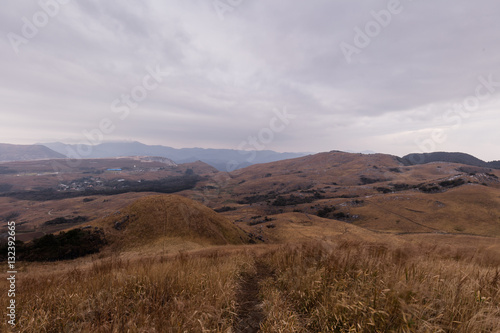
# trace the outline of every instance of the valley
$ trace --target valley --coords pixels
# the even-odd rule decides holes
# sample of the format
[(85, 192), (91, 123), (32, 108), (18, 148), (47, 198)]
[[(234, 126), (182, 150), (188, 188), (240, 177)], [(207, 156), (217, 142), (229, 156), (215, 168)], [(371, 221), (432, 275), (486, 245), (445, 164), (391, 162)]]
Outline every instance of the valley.
[(332, 151), (291, 159), (254, 165), (227, 173), (200, 161), (180, 164), (165, 158), (141, 157), (98, 158), (73, 161), (65, 159), (9, 162), (0, 164), (0, 186), (1, 236), (7, 238), (7, 221), (15, 221), (19, 266), (19, 323), (29, 331), (81, 331), (96, 332), (147, 331), (152, 327), (165, 331), (262, 332), (351, 332), (363, 327), (368, 332), (395, 331), (493, 332), (500, 323), (499, 301), (500, 233), (500, 170), (482, 166), (437, 161), (413, 165), (396, 156), (377, 154), (366, 155)]

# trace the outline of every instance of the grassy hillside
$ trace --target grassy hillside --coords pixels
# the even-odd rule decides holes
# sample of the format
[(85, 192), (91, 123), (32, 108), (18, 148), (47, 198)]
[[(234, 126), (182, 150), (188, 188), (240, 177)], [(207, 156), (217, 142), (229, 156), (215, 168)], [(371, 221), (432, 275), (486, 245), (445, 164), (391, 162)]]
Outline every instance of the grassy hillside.
[(105, 232), (111, 243), (118, 248), (126, 248), (150, 246), (155, 243), (159, 244), (169, 239), (178, 238), (188, 241), (199, 242), (216, 245), (229, 244), (243, 244), (249, 240), (243, 231), (219, 214), (197, 202), (177, 195), (155, 195), (142, 198), (112, 215), (95, 223), (98, 226), (103, 227)]
[(381, 195), (365, 198), (362, 205), (349, 208), (349, 213), (361, 216), (354, 223), (360, 226), (372, 229), (395, 232), (442, 232), (458, 234), (472, 234), (488, 236), (500, 236), (500, 189), (478, 185), (467, 185), (455, 188), (442, 193), (426, 194), (410, 191), (386, 195)]
[[(500, 190), (499, 171), (485, 168), (452, 163), (434, 163), (422, 165), (406, 166), (396, 157), (382, 154), (369, 155), (329, 152), (291, 160), (253, 166), (231, 173), (225, 182), (205, 183), (205, 187), (214, 187), (213, 196), (205, 195), (210, 205), (218, 209), (226, 210), (222, 213), (235, 221), (252, 224), (252, 217), (265, 216), (279, 221), (280, 214), (299, 213), (331, 219), (381, 232), (402, 233), (436, 233), (473, 234), (487, 236), (500, 236)], [(273, 230), (261, 229), (264, 224), (250, 229), (255, 233), (269, 234), (268, 240), (280, 238), (279, 226)]]
[(472, 167), (453, 163), (438, 163), (410, 166), (404, 164), (402, 160), (394, 156), (381, 154), (366, 155), (337, 152), (329, 152), (288, 160), (251, 166), (228, 174), (220, 174), (198, 184), (193, 197), (197, 195), (208, 205), (248, 204), (272, 202), (280, 196), (288, 197), (292, 195), (303, 197), (311, 202), (321, 198), (353, 197), (398, 191), (415, 188), (423, 192), (429, 192), (446, 190), (454, 185), (443, 183), (458, 178), (463, 181), (496, 187), (500, 187), (499, 171), (485, 168)]
[(356, 185), (360, 184), (360, 176), (362, 175), (368, 178), (383, 181), (394, 175), (392, 171), (401, 166), (396, 157), (382, 154), (367, 155), (338, 152), (329, 152), (288, 160), (251, 166), (232, 173), (232, 182), (240, 185), (235, 189), (235, 193), (248, 193), (259, 189), (263, 186), (269, 188), (269, 184), (276, 183), (280, 185), (273, 188), (290, 189), (309, 186), (309, 185), (322, 184)]
[[(375, 242), (358, 240), (318, 241), (279, 246), (223, 247), (170, 256), (155, 256), (97, 258), (49, 264), (34, 264), (22, 268), (16, 292), (18, 305), (18, 332), (62, 332), (67, 331), (90, 332), (242, 332), (249, 328), (253, 331), (270, 332), (496, 332), (500, 324), (500, 297), (499, 252), (482, 246), (473, 251), (469, 248), (440, 246), (433, 244)], [(7, 288), (3, 272), (0, 281), (0, 288)], [(3, 320), (0, 329), (6, 332), (10, 331)], [(1, 298), (0, 306), (5, 307), (8, 298)]]

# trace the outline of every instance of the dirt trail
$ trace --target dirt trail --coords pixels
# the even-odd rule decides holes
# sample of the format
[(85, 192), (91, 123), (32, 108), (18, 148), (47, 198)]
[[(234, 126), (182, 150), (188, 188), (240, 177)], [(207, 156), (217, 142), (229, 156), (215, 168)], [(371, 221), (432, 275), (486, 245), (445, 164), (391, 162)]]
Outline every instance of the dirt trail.
[(236, 296), (238, 306), (237, 311), (237, 317), (235, 327), (235, 333), (250, 333), (259, 332), (260, 325), (265, 319), (265, 315), (261, 306), (261, 302), (259, 296), (259, 282), (272, 275), (271, 274), (269, 267), (262, 262), (261, 260), (257, 259), (255, 264), (256, 268), (256, 273), (244, 273), (242, 282), (239, 290)]

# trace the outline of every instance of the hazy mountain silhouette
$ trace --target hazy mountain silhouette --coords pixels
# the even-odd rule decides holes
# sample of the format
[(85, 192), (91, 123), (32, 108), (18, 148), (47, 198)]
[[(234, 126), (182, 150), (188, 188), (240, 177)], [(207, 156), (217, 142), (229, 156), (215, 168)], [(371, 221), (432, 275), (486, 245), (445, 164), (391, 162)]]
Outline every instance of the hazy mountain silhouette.
[(0, 162), (20, 161), (31, 160), (54, 159), (61, 158), (65, 158), (65, 156), (45, 146), (41, 145), (24, 145), (4, 144), (0, 144)]
[(213, 166), (219, 170), (224, 171), (239, 169), (254, 164), (272, 162), (287, 159), (305, 156), (307, 153), (280, 153), (269, 150), (264, 150), (253, 152), (237, 150), (225, 149), (184, 148), (178, 149), (166, 146), (156, 145), (148, 145), (137, 142), (126, 142), (104, 143), (95, 146), (85, 145), (75, 145), (57, 142), (53, 143), (44, 143), (45, 146), (53, 150), (70, 158), (103, 158), (127, 156), (159, 156), (166, 157), (179, 164), (198, 161), (202, 161)]
[(434, 152), (432, 153), (423, 153), (421, 154), (415, 153), (404, 156), (402, 159), (406, 164), (411, 165), (425, 164), (433, 162), (441, 162), (458, 163), (473, 166), (491, 168), (500, 169), (500, 161), (495, 161), (487, 162), (477, 158), (469, 154), (456, 152)]

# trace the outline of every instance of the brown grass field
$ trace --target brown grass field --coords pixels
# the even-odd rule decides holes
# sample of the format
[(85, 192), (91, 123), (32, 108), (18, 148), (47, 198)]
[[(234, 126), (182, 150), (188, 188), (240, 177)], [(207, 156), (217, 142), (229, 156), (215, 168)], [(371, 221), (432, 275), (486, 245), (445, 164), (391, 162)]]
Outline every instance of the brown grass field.
[[(429, 242), (375, 242), (341, 237), (327, 241), (311, 241), (280, 245), (225, 246), (167, 255), (98, 255), (69, 262), (24, 265), (20, 270), (16, 295), (18, 323), (16, 332), (245, 332), (246, 326), (252, 331), (275, 332), (498, 332), (500, 325), (500, 258), (498, 248), (487, 248), (485, 243), (476, 248), (433, 244)], [(3, 321), (1, 330), (9, 333), (9, 326)], [(2, 276), (1, 288), (5, 290), (7, 280)], [(6, 299), (2, 297), (1, 306), (6, 308)]]

